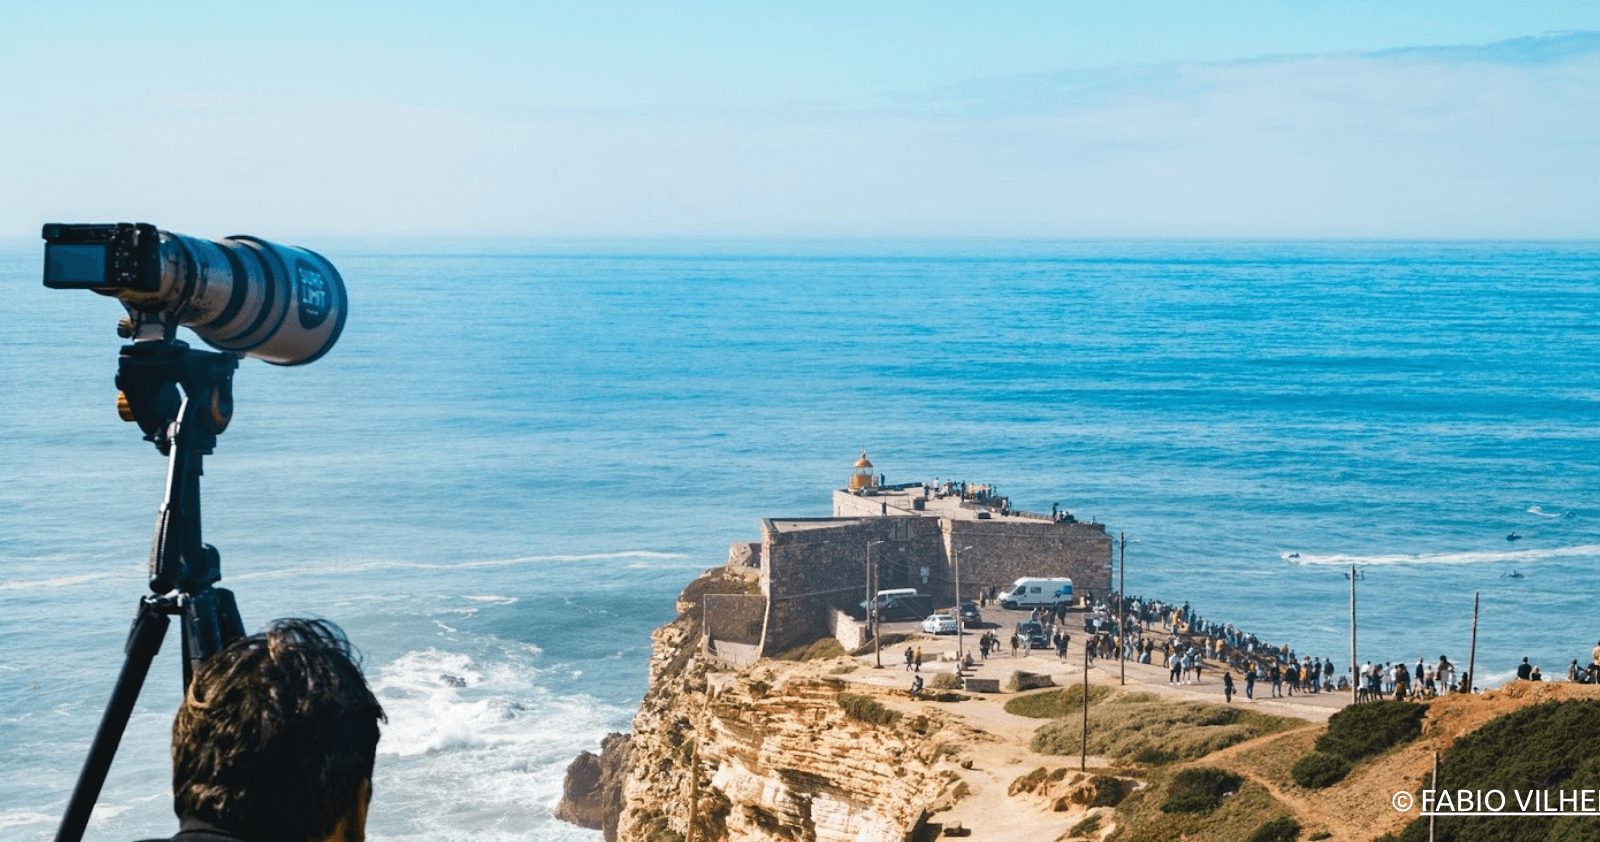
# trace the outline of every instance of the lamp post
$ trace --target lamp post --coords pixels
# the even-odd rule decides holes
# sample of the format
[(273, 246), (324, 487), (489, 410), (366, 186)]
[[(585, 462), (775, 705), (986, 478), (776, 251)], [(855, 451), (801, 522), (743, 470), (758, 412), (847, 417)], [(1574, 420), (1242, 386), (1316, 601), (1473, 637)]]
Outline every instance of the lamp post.
[(872, 563), (872, 548), (877, 545), (886, 543), (886, 540), (868, 541), (866, 552), (866, 574), (868, 594), (867, 624), (874, 643), (875, 668), (881, 668), (881, 648), (880, 607), (875, 588), (875, 569)]
[(963, 664), (963, 636), (962, 603), (960, 593), (960, 578), (959, 557), (960, 553), (972, 549), (971, 545), (955, 550), (953, 554), (954, 564), (955, 606), (955, 614), (957, 629), (957, 665)]

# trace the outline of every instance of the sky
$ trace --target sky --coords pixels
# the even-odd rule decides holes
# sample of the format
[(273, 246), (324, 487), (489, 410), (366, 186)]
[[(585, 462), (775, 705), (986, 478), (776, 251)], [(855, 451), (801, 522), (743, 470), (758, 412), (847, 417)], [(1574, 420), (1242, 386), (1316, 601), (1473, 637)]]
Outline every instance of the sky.
[(144, 221), (194, 236), (339, 237), (1159, 237), (1596, 239), (1600, 223), (1600, 0), (1409, 2), (898, 2), (500, 2), (281, 2), (249, 10), (205, 0), (60, 1), (0, 7), (0, 238), (35, 238), (42, 222)]

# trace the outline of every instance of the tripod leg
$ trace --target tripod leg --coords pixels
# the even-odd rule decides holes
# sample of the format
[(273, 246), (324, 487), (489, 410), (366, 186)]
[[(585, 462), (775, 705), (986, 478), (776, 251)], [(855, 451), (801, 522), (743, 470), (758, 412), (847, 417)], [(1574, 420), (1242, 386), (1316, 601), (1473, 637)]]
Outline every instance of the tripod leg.
[(142, 599), (126, 648), (126, 659), (57, 833), (56, 842), (76, 842), (82, 837), (151, 664), (160, 647), (169, 622), (161, 601), (153, 596)]

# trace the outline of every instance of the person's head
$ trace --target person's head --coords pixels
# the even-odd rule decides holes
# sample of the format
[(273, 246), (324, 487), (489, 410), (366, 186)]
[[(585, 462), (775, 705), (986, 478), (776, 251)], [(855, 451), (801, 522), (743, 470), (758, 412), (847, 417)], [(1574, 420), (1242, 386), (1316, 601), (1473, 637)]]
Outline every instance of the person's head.
[(349, 641), (336, 626), (323, 620), (277, 620), (264, 632), (239, 639), (204, 661), (196, 671), (173, 725), (173, 782), (175, 811), (181, 816), (201, 819), (250, 839), (318, 842), (341, 832), (348, 839), (361, 839), (383, 709), (367, 685)]

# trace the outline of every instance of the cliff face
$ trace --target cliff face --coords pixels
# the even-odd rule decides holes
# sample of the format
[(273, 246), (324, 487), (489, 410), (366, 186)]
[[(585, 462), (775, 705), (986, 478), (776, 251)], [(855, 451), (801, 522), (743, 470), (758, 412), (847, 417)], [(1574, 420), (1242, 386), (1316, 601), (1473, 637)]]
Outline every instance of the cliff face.
[(790, 840), (797, 842), (903, 842), (928, 811), (946, 808), (960, 793), (944, 747), (948, 740), (973, 736), (935, 711), (914, 715), (895, 714), (862, 697), (851, 697), (840, 681), (822, 677), (777, 678), (777, 670), (758, 665), (736, 673), (701, 655), (693, 608), (677, 621), (655, 632), (651, 686), (634, 720), (632, 737), (607, 739), (601, 757), (580, 757), (569, 770), (568, 787), (557, 815), (575, 823), (604, 829), (607, 842), (696, 842)]

